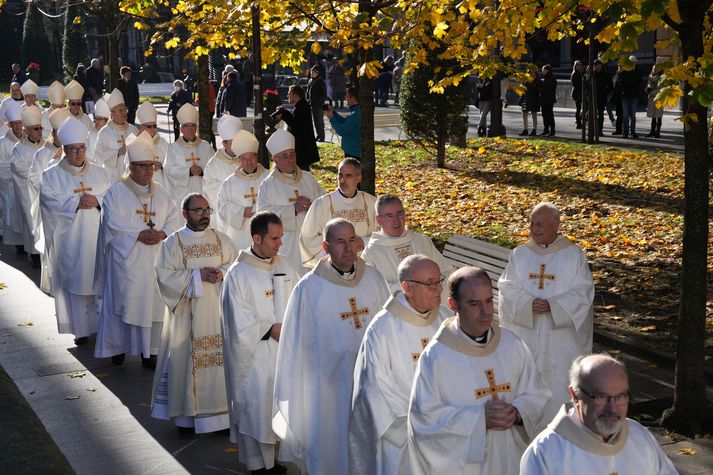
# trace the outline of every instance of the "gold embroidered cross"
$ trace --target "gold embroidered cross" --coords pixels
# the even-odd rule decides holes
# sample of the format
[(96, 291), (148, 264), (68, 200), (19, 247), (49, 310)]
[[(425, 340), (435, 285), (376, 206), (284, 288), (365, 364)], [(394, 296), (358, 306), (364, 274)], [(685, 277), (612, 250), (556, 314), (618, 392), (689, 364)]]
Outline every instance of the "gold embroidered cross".
[(191, 165), (195, 165), (197, 164), (195, 163), (200, 161), (200, 157), (195, 156), (193, 152), (192, 151), (190, 157), (186, 158), (185, 161), (187, 162), (191, 162)]
[(257, 194), (255, 191), (254, 187), (250, 187), (250, 193), (243, 196), (245, 197), (243, 198), (250, 199), (252, 204), (255, 205), (256, 203)]
[(120, 144), (122, 145), (120, 146), (125, 146), (125, 140), (124, 135), (121, 135), (119, 140), (118, 138), (117, 143)]
[(491, 369), (487, 369), (485, 372), (488, 382), (488, 387), (475, 390), (476, 399), (480, 399), (484, 397), (491, 396), (493, 400), (498, 400), (498, 393), (503, 392), (511, 392), (511, 385), (512, 384), (508, 383), (497, 385), (495, 380), (494, 371)]
[(295, 198), (290, 198), (288, 199), (289, 203), (295, 203), (299, 197), (299, 192), (296, 188), (294, 191)]
[(268, 297), (272, 297), (274, 293), (274, 290), (270, 289), (265, 291), (265, 296)]
[(87, 192), (92, 191), (92, 188), (90, 187), (86, 187), (82, 181), (79, 182), (80, 187), (76, 189), (72, 190), (74, 194), (78, 194)]
[(351, 311), (341, 313), (340, 316), (342, 320), (352, 318), (354, 323), (354, 327), (356, 330), (361, 329), (362, 325), (360, 315), (368, 315), (369, 309), (366, 307), (359, 309), (357, 307), (356, 297), (349, 297), (348, 301), (351, 308)]
[(143, 219), (144, 223), (151, 223), (150, 228), (151, 228), (153, 224), (151, 220), (150, 221), (150, 216), (155, 216), (156, 214), (155, 212), (151, 211), (148, 210), (148, 204), (142, 204), (143, 210), (135, 210), (136, 214), (143, 215)]
[(529, 279), (539, 279), (538, 285), (538, 289), (540, 290), (544, 289), (544, 279), (551, 280), (555, 280), (555, 274), (545, 274), (546, 263), (545, 265), (544, 263), (540, 265), (540, 274), (530, 273), (529, 275)]
[[(421, 344), (423, 349), (425, 349), (425, 348), (429, 342), (430, 339), (427, 337), (420, 339)], [(417, 352), (419, 353), (412, 353), (412, 360), (414, 363), (418, 361), (420, 357), (421, 352)]]

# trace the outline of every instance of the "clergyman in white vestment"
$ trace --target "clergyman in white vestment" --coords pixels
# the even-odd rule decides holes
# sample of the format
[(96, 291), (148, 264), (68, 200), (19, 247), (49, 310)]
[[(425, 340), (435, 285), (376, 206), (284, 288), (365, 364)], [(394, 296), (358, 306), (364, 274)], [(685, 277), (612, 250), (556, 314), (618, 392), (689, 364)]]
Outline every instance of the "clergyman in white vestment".
[(234, 174), (235, 170), (239, 166), (238, 155), (232, 147), (234, 137), (242, 128), (242, 123), (240, 119), (236, 117), (225, 114), (219, 120), (217, 126), (218, 133), (221, 138), (223, 148), (216, 151), (205, 167), (203, 181), (203, 194), (208, 198), (209, 202), (213, 208), (218, 208), (217, 199), (218, 193), (221, 185), (225, 179)]
[(293, 135), (283, 129), (279, 129), (272, 134), (266, 145), (276, 165), (263, 181), (258, 192), (257, 211), (270, 211), (281, 217), (285, 235), (283, 239), (282, 253), (290, 260), (298, 274), (302, 275), (309, 270), (303, 267), (300, 251), (300, 232), (307, 212), (315, 199), (324, 194), (324, 190), (319, 185), (312, 174), (297, 168), (294, 140)]
[(552, 419), (560, 408), (568, 399), (568, 370), (573, 360), (580, 355), (590, 353), (592, 349), (594, 286), (585, 253), (565, 236), (558, 235), (560, 218), (558, 209), (551, 203), (544, 203), (535, 207), (530, 217), (530, 239), (526, 244), (518, 246), (512, 253), (507, 266), (497, 283), (500, 292), (499, 307), (499, 317), (502, 326), (513, 331), (526, 343), (533, 355), (539, 372), (553, 396), (545, 410), (544, 423)]
[(674, 475), (679, 473), (649, 431), (634, 420), (626, 418), (630, 396), (627, 372), (623, 364), (607, 355), (596, 354), (579, 357), (573, 362), (570, 373), (570, 384), (571, 404), (564, 404), (554, 419), (532, 442), (522, 457), (520, 465), (520, 475), (589, 475), (612, 474)]
[(93, 115), (93, 127), (89, 128), (87, 143), (87, 159), (92, 163), (98, 164), (99, 166), (103, 166), (103, 163), (95, 159), (95, 152), (98, 135), (101, 130), (107, 123), (111, 115), (111, 113), (104, 99), (100, 99), (95, 102), (95, 105)]
[[(8, 223), (12, 223), (14, 219), (10, 212), (15, 207), (15, 196), (11, 168), (11, 161), (12, 151), (15, 145), (20, 141), (23, 136), (23, 127), (21, 115), (22, 105), (22, 101), (14, 101), (6, 105), (4, 117), (10, 129), (0, 139), (0, 232), (3, 236), (4, 243), (9, 244), (14, 235), (11, 225), (8, 227)], [(21, 243), (16, 245), (18, 253), (24, 252), (24, 248)], [(4, 231), (7, 227), (8, 231)]]
[(398, 270), (402, 286), (400, 291), (395, 291), (368, 327), (357, 356), (354, 374), (354, 386), (352, 410), (349, 432), (349, 443), (350, 475), (411, 475), (410, 463), (407, 448), (407, 420), (409, 399), (415, 370), (420, 354), (438, 329), (444, 319), (452, 315), (451, 310), (440, 304), (443, 282), (438, 264), (426, 256), (414, 254), (403, 260)]
[(332, 192), (322, 195), (313, 202), (306, 214), (300, 235), (300, 250), (303, 264), (312, 269), (325, 254), (321, 246), (323, 228), (328, 221), (335, 218), (343, 218), (350, 222), (354, 225), (357, 235), (362, 238), (362, 250), (371, 235), (377, 228), (374, 215), (376, 198), (371, 194), (358, 190), (358, 186), (362, 179), (362, 164), (355, 158), (348, 157), (342, 160), (338, 167), (338, 188)]
[(86, 128), (78, 119), (68, 118), (60, 125), (56, 134), (64, 145), (64, 157), (42, 173), (39, 184), (40, 200), (46, 253), (52, 265), (51, 291), (54, 298), (59, 333), (70, 333), (75, 335), (75, 344), (86, 344), (88, 336), (96, 332), (99, 314), (98, 300), (101, 295), (94, 286), (95, 265), (97, 241), (100, 223), (100, 212), (104, 195), (111, 185), (110, 177), (103, 168), (89, 163), (86, 159)]
[(297, 463), (302, 471), (314, 475), (348, 474), (348, 430), (351, 407), (354, 367), (357, 354), (364, 333), (372, 318), (382, 307), (389, 296), (386, 285), (378, 271), (358, 258), (360, 240), (350, 222), (338, 217), (327, 224), (324, 234), (326, 240), (324, 246), (328, 256), (300, 280), (289, 299), (279, 344), (275, 382), (275, 401), (277, 412), (273, 420), (273, 430), (282, 439), (278, 459)]
[(173, 418), (179, 428), (194, 429), (197, 434), (228, 429), (227, 403), (225, 385), (223, 348), (221, 334), (220, 294), (223, 278), (232, 262), (237, 258), (237, 252), (228, 236), (209, 226), (211, 210), (205, 197), (197, 193), (188, 195), (182, 204), (182, 211), (186, 224), (161, 243), (155, 262), (156, 275), (160, 293), (167, 307), (164, 319), (152, 394), (152, 417), (163, 419)]
[(126, 152), (126, 140), (130, 135), (138, 133), (138, 129), (127, 121), (127, 111), (122, 92), (115, 88), (106, 99), (106, 103), (110, 111), (111, 118), (99, 132), (93, 152), (94, 162), (100, 164), (109, 172), (113, 182), (119, 182), (125, 174), (126, 168), (125, 156)]
[(141, 104), (137, 109), (136, 114), (136, 118), (139, 123), (139, 132), (145, 131), (152, 137), (154, 144), (154, 169), (153, 181), (165, 188), (167, 187), (166, 181), (163, 170), (163, 165), (166, 158), (169, 146), (168, 142), (158, 133), (157, 116), (157, 111), (151, 102), (147, 101)]
[(449, 305), (457, 315), (446, 320), (420, 356), (411, 393), (408, 420), (408, 441), (412, 472), (416, 475), (446, 474), (459, 475), (518, 475), (520, 457), (539, 427), (543, 409), (551, 396), (537, 372), (531, 352), (515, 334), (493, 322), (492, 284), (486, 272), (475, 267), (462, 267), (448, 277)]
[(97, 263), (97, 285), (103, 285), (103, 299), (94, 357), (111, 357), (115, 364), (123, 363), (125, 353), (143, 356), (145, 366), (155, 366), (155, 356), (158, 352), (165, 305), (160, 295), (155, 277), (154, 262), (160, 243), (180, 226), (180, 219), (176, 205), (161, 186), (152, 181), (154, 169), (153, 139), (144, 132), (127, 144), (129, 160), (129, 174), (110, 188), (103, 201), (98, 253), (102, 257), (101, 267)]
[(280, 218), (272, 212), (261, 212), (252, 217), (249, 224), (252, 244), (241, 251), (236, 262), (230, 268), (226, 276), (222, 294), (223, 322), (222, 328), (226, 381), (229, 405), (231, 441), (238, 444), (238, 458), (249, 470), (272, 469), (275, 465), (275, 444), (278, 440), (271, 425), (274, 414), (273, 396), (276, 359), (284, 314), (288, 298), (297, 280), (297, 276), (288, 260), (278, 253), (283, 232)]

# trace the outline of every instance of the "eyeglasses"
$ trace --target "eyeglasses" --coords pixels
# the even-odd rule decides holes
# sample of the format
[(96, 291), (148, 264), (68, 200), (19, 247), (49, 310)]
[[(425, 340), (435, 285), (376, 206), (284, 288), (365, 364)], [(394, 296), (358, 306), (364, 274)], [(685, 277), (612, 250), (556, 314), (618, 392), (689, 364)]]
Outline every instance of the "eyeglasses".
[(80, 102), (74, 102), (70, 101), (69, 104), (71, 106), (80, 106), (83, 104)]
[(200, 218), (201, 218), (205, 216), (209, 216), (213, 213), (213, 209), (209, 207), (207, 208), (195, 208), (189, 209), (187, 210), (192, 211)]
[(416, 280), (406, 280), (407, 282), (411, 282), (420, 284), (428, 287), (429, 289), (434, 290), (439, 289), (437, 288), (442, 288), (444, 282), (444, 278), (442, 276), (438, 281), (434, 282), (424, 282)]
[(406, 215), (405, 212), (398, 212), (396, 213), (390, 213), (382, 215), (380, 215), (382, 219), (389, 219), (387, 220), (395, 219), (404, 220)]
[(619, 406), (623, 406), (628, 404), (630, 398), (630, 394), (628, 391), (624, 393), (618, 395), (612, 396), (604, 394), (591, 394), (582, 388), (580, 386), (579, 390), (593, 401), (595, 405), (600, 406), (604, 406), (609, 403), (610, 400), (614, 402), (615, 405)]
[(34, 126), (32, 127), (27, 127), (27, 130), (31, 130), (38, 131), (42, 130), (42, 126)]
[(146, 124), (142, 126), (148, 129), (152, 129), (157, 128), (157, 124)]
[(150, 169), (154, 169), (155, 168), (155, 164), (152, 163), (148, 164), (132, 163), (129, 165), (134, 166), (140, 168), (146, 171)]
[(86, 146), (68, 147), (70, 146), (66, 147), (65, 146), (65, 150), (69, 155), (69, 153), (74, 154), (86, 152), (87, 148)]

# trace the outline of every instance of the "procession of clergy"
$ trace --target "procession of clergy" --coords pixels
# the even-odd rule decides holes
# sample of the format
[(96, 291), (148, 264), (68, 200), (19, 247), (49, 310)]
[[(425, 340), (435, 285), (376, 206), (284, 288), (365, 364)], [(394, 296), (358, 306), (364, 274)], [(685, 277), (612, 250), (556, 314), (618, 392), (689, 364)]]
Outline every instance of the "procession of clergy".
[(283, 473), (287, 469), (275, 460), (294, 463), (302, 473), (318, 474), (671, 474), (677, 471), (646, 429), (626, 416), (630, 394), (626, 367), (607, 355), (591, 355), (594, 287), (584, 251), (558, 232), (560, 215), (554, 204), (541, 202), (530, 214), (530, 240), (514, 250), (499, 281), (498, 320), (494, 320), (493, 281), (483, 269), (449, 266), (428, 238), (407, 229), (403, 203), (395, 194), (376, 197), (358, 190), (362, 164), (350, 157), (339, 163), (337, 189), (326, 194), (310, 172), (297, 168), (293, 136), (279, 128), (266, 143), (275, 166), (269, 171), (257, 162), (258, 140), (228, 114), (217, 123), (222, 146), (217, 152), (197, 135), (198, 112), (190, 103), (178, 111), (181, 137), (170, 145), (157, 133), (157, 113), (149, 101), (137, 110), (138, 128), (128, 123), (123, 95), (116, 89), (96, 103), (92, 120), (81, 111), (82, 86), (75, 82), (49, 86), (50, 110), (42, 110), (36, 102), (38, 87), (29, 79), (0, 105), (7, 126), (0, 139), (1, 225), (3, 240), (42, 265), (42, 289), (54, 296), (59, 332), (73, 334), (79, 346), (96, 332), (95, 355), (122, 365), (126, 353), (142, 356), (142, 364), (155, 369), (151, 416), (173, 421), (182, 433), (202, 433), (230, 429), (230, 439), (238, 445), (238, 458), (253, 473)]

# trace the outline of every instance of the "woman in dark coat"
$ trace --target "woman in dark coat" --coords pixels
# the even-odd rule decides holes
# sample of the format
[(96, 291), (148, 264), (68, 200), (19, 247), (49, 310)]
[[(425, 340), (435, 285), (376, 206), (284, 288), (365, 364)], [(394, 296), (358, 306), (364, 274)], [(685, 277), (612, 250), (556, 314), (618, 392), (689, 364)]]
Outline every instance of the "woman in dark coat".
[(583, 64), (580, 60), (576, 60), (573, 65), (573, 69), (570, 78), (572, 86), (572, 91), (571, 96), (575, 103), (576, 109), (575, 115), (576, 125), (576, 129), (582, 129), (581, 116), (582, 93), (583, 75), (584, 69)]
[(542, 75), (540, 81), (540, 105), (542, 112), (544, 130), (541, 135), (555, 136), (555, 121), (553, 109), (556, 102), (556, 91), (557, 79), (552, 75), (552, 66), (548, 64), (542, 67)]
[(190, 93), (185, 88), (183, 81), (179, 80), (175, 80), (173, 83), (174, 87), (174, 91), (171, 95), (168, 107), (167, 112), (172, 114), (174, 134), (174, 140), (177, 140), (180, 134), (180, 125), (177, 118), (178, 110), (186, 103), (190, 103), (192, 99)]
[[(539, 79), (536, 71), (529, 71), (533, 76), (533, 80), (527, 84), (525, 84), (526, 90), (519, 100), (520, 107), (521, 105), (524, 128), (520, 135), (521, 136), (526, 136), (528, 135), (535, 136), (537, 127), (537, 116), (540, 109), (540, 102)], [(528, 134), (528, 113), (532, 118), (532, 130)]]
[(288, 125), (288, 131), (295, 137), (295, 149), (297, 164), (300, 169), (309, 171), (310, 165), (319, 161), (320, 158), (316, 141), (313, 131), (312, 114), (310, 105), (304, 98), (304, 90), (299, 86), (293, 85), (288, 90), (288, 98), (291, 104), (295, 104), (292, 113), (281, 106), (277, 109), (273, 116), (277, 121), (282, 120)]

